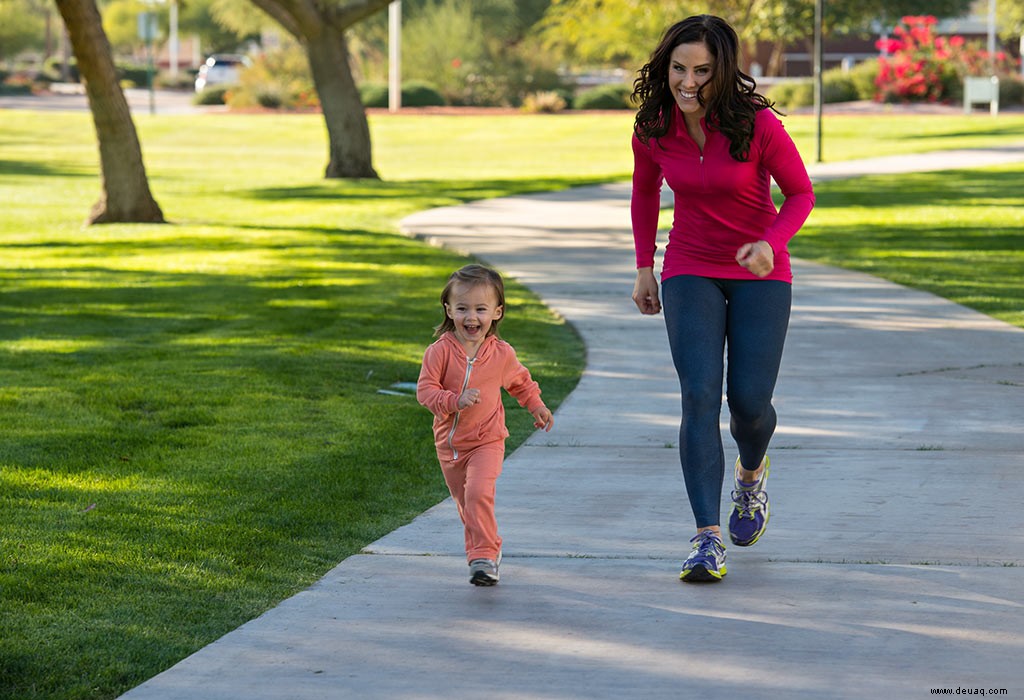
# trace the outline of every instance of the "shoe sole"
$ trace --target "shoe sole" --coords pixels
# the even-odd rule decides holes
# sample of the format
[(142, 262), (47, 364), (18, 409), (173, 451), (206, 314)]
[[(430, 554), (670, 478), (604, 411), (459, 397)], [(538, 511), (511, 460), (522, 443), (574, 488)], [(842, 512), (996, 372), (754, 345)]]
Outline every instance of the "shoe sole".
[(687, 582), (715, 582), (720, 581), (728, 573), (724, 567), (718, 571), (711, 571), (702, 566), (698, 566), (691, 570), (680, 573), (680, 580)]
[(469, 580), (473, 585), (487, 587), (496, 585), (499, 581), (499, 579), (491, 576), (483, 572), (478, 572)]

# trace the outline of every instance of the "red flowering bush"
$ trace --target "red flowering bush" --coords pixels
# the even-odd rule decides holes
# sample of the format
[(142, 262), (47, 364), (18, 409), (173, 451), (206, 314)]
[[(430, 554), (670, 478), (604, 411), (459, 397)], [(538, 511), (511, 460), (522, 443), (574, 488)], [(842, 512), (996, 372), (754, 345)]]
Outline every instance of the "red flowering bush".
[[(885, 54), (878, 59), (879, 69), (876, 85), (876, 100), (889, 102), (902, 101), (949, 101), (959, 96), (963, 77), (992, 75), (993, 63), (987, 51), (983, 50), (978, 42), (966, 42), (962, 36), (935, 36), (934, 30), (937, 20), (932, 16), (905, 16), (893, 31), (893, 37), (876, 41), (876, 47)], [(1012, 75), (1016, 68), (1016, 61), (1000, 50), (994, 57), (996, 75)]]

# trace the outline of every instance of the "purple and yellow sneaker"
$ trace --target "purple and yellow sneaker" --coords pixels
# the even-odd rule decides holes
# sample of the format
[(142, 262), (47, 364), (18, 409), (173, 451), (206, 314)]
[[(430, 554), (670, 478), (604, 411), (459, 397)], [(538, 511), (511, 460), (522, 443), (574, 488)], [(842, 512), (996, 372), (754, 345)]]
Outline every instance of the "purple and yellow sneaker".
[(697, 582), (720, 581), (726, 574), (726, 550), (719, 535), (710, 530), (703, 530), (690, 540), (693, 544), (692, 550), (683, 565), (680, 575), (680, 579), (686, 582)]
[[(766, 530), (770, 514), (769, 500), (765, 488), (766, 482), (769, 475), (769, 460), (766, 454), (764, 458), (764, 470), (759, 480), (752, 484), (742, 482), (735, 476), (735, 488), (732, 492), (733, 507), (729, 521), (729, 535), (733, 544), (744, 547), (754, 545)], [(737, 458), (736, 468), (740, 463)]]

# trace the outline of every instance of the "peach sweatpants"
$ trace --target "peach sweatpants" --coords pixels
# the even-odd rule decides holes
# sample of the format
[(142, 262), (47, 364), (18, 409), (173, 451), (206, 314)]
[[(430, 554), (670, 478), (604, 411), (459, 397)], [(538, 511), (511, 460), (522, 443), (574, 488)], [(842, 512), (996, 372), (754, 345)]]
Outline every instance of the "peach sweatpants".
[(498, 534), (495, 513), (495, 497), (496, 481), (502, 470), (504, 454), (504, 441), (498, 441), (485, 444), (459, 454), (456, 461), (440, 460), (442, 471), (449, 490), (457, 506), (459, 515), (464, 525), (467, 562), (480, 558), (496, 559), (503, 540)]

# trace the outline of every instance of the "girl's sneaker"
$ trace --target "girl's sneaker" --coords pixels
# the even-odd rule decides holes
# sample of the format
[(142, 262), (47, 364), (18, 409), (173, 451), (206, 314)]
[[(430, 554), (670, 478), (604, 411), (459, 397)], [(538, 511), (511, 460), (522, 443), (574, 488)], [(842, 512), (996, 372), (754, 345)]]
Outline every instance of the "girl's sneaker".
[(684, 563), (680, 575), (680, 579), (687, 582), (720, 581), (726, 574), (726, 550), (719, 535), (709, 529), (700, 532), (690, 540), (693, 544), (691, 552)]
[[(729, 532), (732, 543), (738, 546), (750, 546), (757, 542), (766, 530), (770, 515), (769, 500), (765, 488), (766, 482), (769, 475), (769, 460), (766, 454), (764, 461), (764, 470), (758, 482), (752, 485), (742, 483), (737, 476), (735, 480), (735, 488), (732, 492), (733, 507), (729, 521)], [(740, 461), (737, 460), (737, 469)]]
[(499, 569), (501, 558), (500, 550), (496, 560), (482, 558), (471, 561), (469, 565), (471, 574), (470, 581), (473, 584), (479, 586), (493, 586), (499, 582)]

